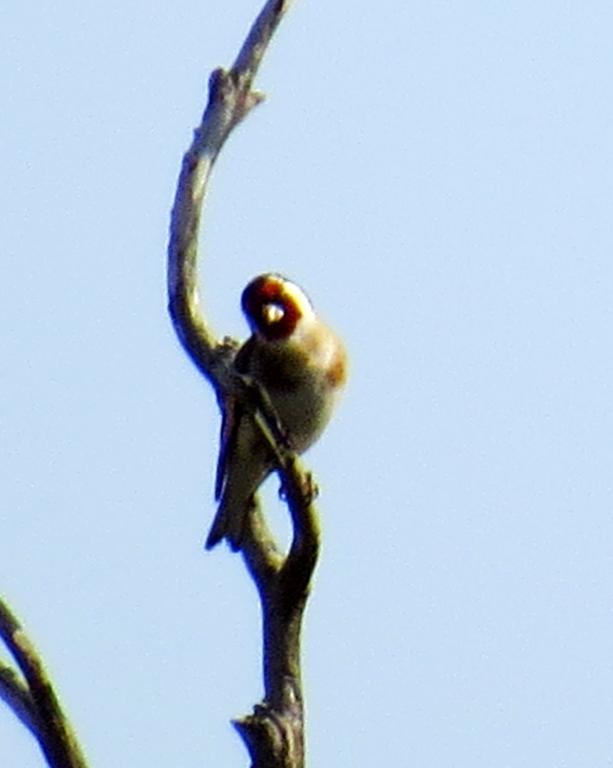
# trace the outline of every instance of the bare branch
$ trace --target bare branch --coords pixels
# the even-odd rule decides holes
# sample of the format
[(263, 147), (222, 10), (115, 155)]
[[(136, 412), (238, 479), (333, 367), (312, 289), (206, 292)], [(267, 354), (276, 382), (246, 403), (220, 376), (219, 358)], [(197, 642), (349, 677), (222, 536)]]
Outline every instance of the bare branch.
[(304, 764), (303, 703), (300, 665), (300, 639), (302, 619), (310, 582), (319, 552), (319, 525), (313, 502), (315, 485), (291, 452), (266, 393), (234, 371), (232, 364), (237, 344), (225, 338), (220, 344), (201, 310), (198, 287), (198, 234), (202, 206), (213, 166), (229, 134), (264, 97), (252, 88), (253, 80), (269, 43), (288, 5), (287, 0), (269, 0), (262, 9), (230, 70), (216, 69), (210, 77), (208, 103), (191, 145), (184, 156), (172, 213), (168, 259), (169, 310), (178, 337), (194, 363), (212, 385), (222, 408), (228, 397), (237, 398), (249, 410), (273, 450), (293, 524), (293, 540), (288, 554), (284, 555), (276, 545), (258, 505), (249, 517), (241, 546), (246, 566), (258, 589), (263, 613), (263, 655), (265, 699), (250, 715), (234, 723), (251, 753), (254, 768), (301, 768)]
[[(61, 707), (38, 653), (6, 603), (0, 599), (0, 636), (19, 667), (25, 680), (25, 685), (20, 681), (12, 687), (13, 694), (12, 701), (20, 700), (23, 708), (17, 708), (11, 703), (14, 712), (26, 723), (37, 739), (49, 765), (53, 768), (86, 768), (86, 762), (70, 725)], [(8, 683), (8, 677), (5, 672), (3, 679)]]
[(35, 707), (27, 687), (17, 673), (10, 667), (0, 662), (0, 696), (23, 724), (28, 728), (37, 739), (40, 731), (40, 725)]
[(267, 47), (289, 3), (285, 0), (269, 0), (256, 20), (232, 68), (228, 71), (216, 68), (209, 80), (209, 98), (200, 126), (195, 130), (193, 142), (184, 157), (171, 217), (168, 269), (169, 309), (178, 337), (195, 364), (211, 382), (216, 391), (227, 384), (228, 345), (220, 346), (200, 310), (197, 278), (198, 232), (202, 207), (207, 186), (214, 163), (230, 133), (263, 98), (262, 94), (251, 90), (252, 83)]

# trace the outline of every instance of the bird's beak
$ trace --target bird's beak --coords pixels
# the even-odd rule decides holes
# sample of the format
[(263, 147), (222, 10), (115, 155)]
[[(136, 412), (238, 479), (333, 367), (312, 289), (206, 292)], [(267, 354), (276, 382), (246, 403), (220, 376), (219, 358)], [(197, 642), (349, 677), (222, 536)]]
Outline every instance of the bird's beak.
[(284, 311), (282, 307), (273, 303), (263, 304), (262, 311), (262, 316), (266, 325), (271, 325), (280, 321), (284, 315)]

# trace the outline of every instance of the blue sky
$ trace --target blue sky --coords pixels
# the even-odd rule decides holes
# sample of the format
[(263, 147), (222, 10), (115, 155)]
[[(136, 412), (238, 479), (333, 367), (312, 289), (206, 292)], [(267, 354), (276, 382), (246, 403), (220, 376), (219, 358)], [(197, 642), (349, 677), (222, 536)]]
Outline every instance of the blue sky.
[[(257, 81), (269, 98), (233, 135), (216, 167), (205, 217), (202, 292), (219, 335), (245, 336), (238, 300), (243, 284), (260, 271), (279, 269), (304, 286), (321, 312), (345, 337), (352, 359), (352, 379), (336, 420), (307, 459), (321, 486), (324, 549), (306, 619), (304, 653), (310, 765), (371, 766), (376, 759), (423, 768), (567, 768), (610, 765), (613, 756), (612, 300), (613, 189), (612, 8), (608, 3), (546, 2), (317, 3), (300, 0), (286, 16)], [(0, 153), (3, 271), (0, 395), (1, 591), (21, 616), (46, 660), (93, 765), (246, 765), (248, 759), (227, 720), (247, 712), (261, 695), (258, 610), (255, 593), (239, 560), (221, 549), (206, 555), (201, 545), (213, 514), (212, 491), (218, 424), (215, 398), (181, 352), (166, 315), (164, 273), (169, 213), (181, 160), (204, 105), (209, 71), (232, 61), (260, 3), (187, 2), (153, 9), (149, 3), (9, 3), (0, 12)], [(0, 763), (13, 766), (41, 764), (36, 746), (8, 710), (0, 710)], [(267, 497), (282, 534), (285, 521), (272, 482)]]

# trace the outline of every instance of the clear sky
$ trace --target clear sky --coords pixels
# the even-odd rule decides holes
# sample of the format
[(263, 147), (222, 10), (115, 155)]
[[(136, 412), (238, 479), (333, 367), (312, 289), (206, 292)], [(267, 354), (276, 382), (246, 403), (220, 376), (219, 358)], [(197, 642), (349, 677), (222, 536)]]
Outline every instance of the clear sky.
[[(204, 233), (203, 295), (218, 333), (246, 334), (238, 303), (241, 289), (254, 274), (274, 268), (302, 283), (326, 319), (345, 336), (351, 355), (352, 378), (338, 417), (307, 459), (321, 486), (324, 549), (306, 619), (304, 647), (310, 765), (478, 768), (599, 768), (613, 762), (613, 367), (611, 349), (613, 278), (613, 6), (608, 2), (321, 2), (298, 0), (281, 27), (257, 82), (269, 98), (230, 139), (213, 177)], [(222, 549), (205, 554), (202, 544), (214, 510), (211, 496), (219, 420), (214, 398), (179, 348), (167, 317), (164, 281), (168, 220), (182, 155), (203, 109), (209, 71), (232, 61), (260, 4), (255, 0), (169, 3), (6, 1), (0, 11), (0, 204), (2, 227), (0, 422), (0, 590), (18, 611), (47, 662), (93, 766), (247, 765), (245, 751), (227, 721), (248, 711), (261, 695), (258, 605), (240, 560)], [(0, 707), (0, 765), (16, 767), (42, 764), (33, 741), (7, 709)]]

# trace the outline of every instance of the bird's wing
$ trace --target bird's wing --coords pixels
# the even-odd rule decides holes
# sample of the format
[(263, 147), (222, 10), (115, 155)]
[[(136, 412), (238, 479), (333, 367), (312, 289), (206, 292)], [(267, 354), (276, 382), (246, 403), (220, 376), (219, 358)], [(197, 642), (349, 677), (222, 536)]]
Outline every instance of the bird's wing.
[(220, 446), (217, 464), (215, 487), (215, 500), (219, 502), (222, 492), (227, 473), (228, 457), (232, 451), (235, 443), (239, 424), (242, 416), (240, 407), (234, 397), (227, 397), (224, 403), (220, 436)]
[[(224, 401), (220, 437), (220, 446), (217, 464), (215, 487), (215, 501), (220, 500), (228, 470), (228, 458), (234, 449), (241, 420), (245, 417), (245, 411), (234, 396), (227, 396)], [(254, 343), (254, 336), (247, 341), (243, 344), (236, 355), (233, 364), (238, 373), (249, 373), (250, 360)]]

